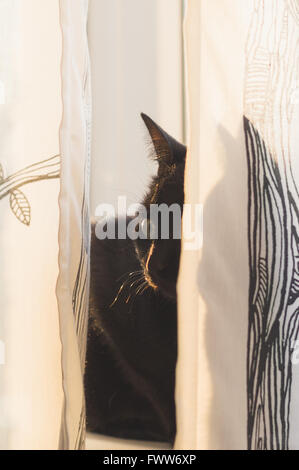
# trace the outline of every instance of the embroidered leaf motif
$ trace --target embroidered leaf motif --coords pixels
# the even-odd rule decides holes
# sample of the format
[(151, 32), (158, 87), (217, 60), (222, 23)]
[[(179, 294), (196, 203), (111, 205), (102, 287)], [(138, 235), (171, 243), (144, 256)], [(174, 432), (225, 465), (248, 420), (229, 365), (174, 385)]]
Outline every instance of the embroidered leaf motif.
[(26, 197), (19, 189), (16, 189), (10, 192), (10, 206), (13, 212), (19, 221), (28, 226), (30, 225), (31, 217), (31, 210), (30, 205), (27, 198)]

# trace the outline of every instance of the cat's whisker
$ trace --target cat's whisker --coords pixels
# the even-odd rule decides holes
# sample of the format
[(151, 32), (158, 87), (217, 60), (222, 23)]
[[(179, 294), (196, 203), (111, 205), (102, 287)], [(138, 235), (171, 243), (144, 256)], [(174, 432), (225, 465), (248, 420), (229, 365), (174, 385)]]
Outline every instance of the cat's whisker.
[[(140, 283), (138, 286), (138, 283), (142, 282), (143, 285), (143, 275), (142, 277), (134, 281), (130, 286), (130, 288), (132, 288), (134, 284), (135, 285), (137, 284), (136, 288), (138, 289), (140, 287)], [(127, 305), (129, 301), (134, 293), (130, 292), (128, 297), (127, 297), (126, 301)]]
[[(110, 305), (109, 308), (111, 308), (115, 305), (119, 298), (122, 292), (129, 282), (136, 277), (138, 277), (130, 284), (129, 288), (130, 288), (135, 284), (143, 279), (143, 270), (138, 270), (128, 273), (126, 273), (119, 278), (120, 279), (126, 275), (128, 275), (128, 278), (123, 282), (118, 291), (116, 296), (113, 301)], [(127, 304), (128, 302), (128, 298), (126, 302)]]
[(128, 276), (128, 278), (135, 276), (138, 274), (140, 274), (142, 271), (142, 269), (134, 271), (131, 272), (127, 272), (120, 276), (116, 281), (117, 282), (119, 281), (126, 276)]
[(114, 300), (110, 305), (110, 308), (114, 306), (118, 299), (119, 299), (120, 295), (126, 286), (129, 281), (129, 279), (126, 279), (122, 284), (120, 287)]
[(139, 285), (136, 287), (136, 291), (130, 294), (130, 295), (127, 300), (127, 304), (129, 301), (130, 300), (132, 300), (129, 313), (130, 312), (131, 313), (134, 303), (137, 297), (138, 296), (142, 294), (146, 290), (150, 287), (144, 276), (144, 274), (142, 277), (144, 281)]
[(139, 294), (140, 295), (142, 295), (148, 288), (149, 290), (149, 286), (150, 287), (147, 283)]
[(130, 284), (130, 288), (131, 288), (136, 284), (142, 280), (142, 278), (138, 278), (138, 279), (134, 281)]
[(126, 282), (126, 280), (120, 287), (116, 296), (113, 301), (110, 305), (109, 308), (112, 308), (116, 303), (121, 293), (125, 286)]
[(148, 284), (146, 280), (137, 288), (136, 293), (136, 295), (139, 295), (144, 287), (147, 286), (148, 286)]
[(129, 274), (129, 277), (131, 277), (142, 274), (143, 272), (143, 270), (142, 269), (134, 271)]

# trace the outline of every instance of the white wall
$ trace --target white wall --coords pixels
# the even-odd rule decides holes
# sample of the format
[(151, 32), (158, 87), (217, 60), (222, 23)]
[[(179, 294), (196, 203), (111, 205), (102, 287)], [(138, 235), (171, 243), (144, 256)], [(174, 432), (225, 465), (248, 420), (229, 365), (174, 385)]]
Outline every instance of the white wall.
[(90, 0), (89, 23), (89, 37), (92, 73), (93, 111), (92, 163), (91, 170), (91, 209), (93, 215), (97, 205), (102, 202), (115, 203), (117, 195), (127, 195), (129, 203), (141, 201), (151, 174), (155, 170), (153, 162), (148, 161), (146, 147), (146, 134), (139, 112), (148, 114), (177, 139), (182, 140), (183, 129), (182, 108), (182, 4), (181, 0)]

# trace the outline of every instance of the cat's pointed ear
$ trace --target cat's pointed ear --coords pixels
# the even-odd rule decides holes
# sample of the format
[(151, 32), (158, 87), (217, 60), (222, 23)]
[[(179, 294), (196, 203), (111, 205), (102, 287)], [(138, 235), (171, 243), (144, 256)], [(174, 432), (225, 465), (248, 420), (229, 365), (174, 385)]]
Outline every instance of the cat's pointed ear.
[(162, 171), (168, 167), (176, 163), (180, 163), (184, 162), (186, 153), (186, 147), (182, 144), (177, 141), (167, 133), (149, 117), (145, 114), (141, 112), (141, 116), (148, 130), (155, 150), (156, 158), (159, 164), (159, 169)]

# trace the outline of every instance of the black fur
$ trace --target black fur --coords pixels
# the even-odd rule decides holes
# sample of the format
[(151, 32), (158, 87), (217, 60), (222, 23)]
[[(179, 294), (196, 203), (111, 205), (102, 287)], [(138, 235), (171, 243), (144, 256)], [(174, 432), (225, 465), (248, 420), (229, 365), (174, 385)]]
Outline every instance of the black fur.
[[(90, 313), (85, 382), (87, 417), (87, 429), (91, 431), (118, 437), (173, 442), (176, 430), (174, 392), (177, 349), (177, 320), (176, 289), (180, 252), (180, 240), (148, 240), (97, 240), (93, 225), (91, 247), (91, 272)], [(148, 209), (153, 203), (179, 204), (182, 208), (184, 200), (184, 172), (186, 148), (168, 135), (147, 116), (141, 115), (151, 136), (158, 165), (158, 174), (153, 180), (143, 203)]]

